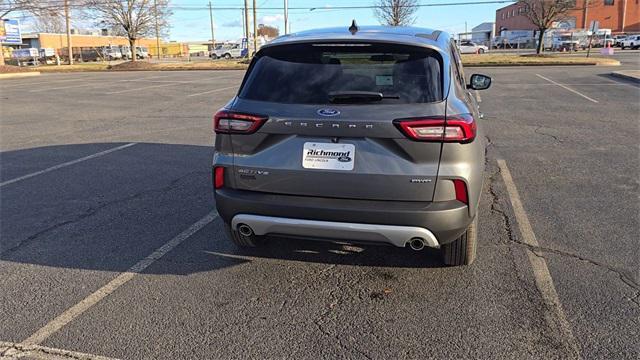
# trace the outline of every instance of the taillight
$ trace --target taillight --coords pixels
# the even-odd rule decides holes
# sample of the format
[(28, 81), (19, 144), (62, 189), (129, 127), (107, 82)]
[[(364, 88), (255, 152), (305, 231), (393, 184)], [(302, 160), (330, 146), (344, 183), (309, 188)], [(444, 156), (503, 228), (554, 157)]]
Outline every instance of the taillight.
[(224, 187), (224, 172), (225, 168), (223, 167), (214, 167), (213, 176), (214, 184), (214, 188), (217, 189)]
[(394, 120), (394, 124), (408, 137), (417, 141), (438, 141), (467, 143), (473, 141), (476, 135), (476, 124), (472, 114), (461, 114), (444, 117), (440, 116), (426, 117), (420, 118), (400, 119)]
[(463, 180), (462, 180), (457, 179), (453, 180), (455, 191), (456, 196), (456, 200), (460, 201), (468, 205), (468, 194), (466, 184)]
[(224, 110), (219, 110), (214, 116), (214, 131), (217, 133), (227, 133), (250, 134), (256, 132), (264, 123), (267, 119), (267, 116), (241, 113)]

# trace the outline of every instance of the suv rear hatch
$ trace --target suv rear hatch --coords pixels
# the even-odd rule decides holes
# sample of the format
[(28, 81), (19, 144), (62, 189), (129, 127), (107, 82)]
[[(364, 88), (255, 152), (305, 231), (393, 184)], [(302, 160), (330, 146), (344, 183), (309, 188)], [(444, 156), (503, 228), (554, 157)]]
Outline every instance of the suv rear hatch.
[(442, 59), (437, 51), (425, 48), (384, 43), (305, 43), (267, 47), (261, 50), (250, 67), (237, 98), (216, 115), (215, 126), (219, 136), (229, 136), (233, 153), (232, 186), (237, 189), (272, 193), (336, 198), (413, 201), (432, 201), (442, 145), (441, 139), (428, 142), (411, 140), (412, 130), (401, 126), (398, 119), (437, 121), (444, 118), (446, 105), (443, 98)]

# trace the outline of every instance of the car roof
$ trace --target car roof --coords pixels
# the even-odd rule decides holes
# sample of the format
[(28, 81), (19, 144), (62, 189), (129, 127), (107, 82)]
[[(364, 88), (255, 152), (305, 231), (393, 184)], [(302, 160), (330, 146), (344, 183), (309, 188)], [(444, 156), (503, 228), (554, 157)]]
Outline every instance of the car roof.
[(262, 47), (268, 47), (293, 43), (317, 41), (375, 41), (429, 47), (439, 50), (447, 49), (449, 43), (450, 37), (448, 33), (438, 30), (417, 27), (367, 26), (357, 26), (357, 31), (352, 32), (349, 25), (341, 27), (337, 27), (309, 30), (299, 32), (285, 35), (277, 38)]

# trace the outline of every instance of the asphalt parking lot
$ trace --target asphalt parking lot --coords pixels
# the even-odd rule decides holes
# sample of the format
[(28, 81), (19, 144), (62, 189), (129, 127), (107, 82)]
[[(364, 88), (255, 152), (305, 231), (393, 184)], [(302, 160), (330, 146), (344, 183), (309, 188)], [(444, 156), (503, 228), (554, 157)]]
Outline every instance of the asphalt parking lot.
[(210, 170), (213, 138), (210, 116), (233, 95), (242, 78), (242, 71), (140, 72), (57, 74), (0, 82), (0, 199), (1, 220), (0, 269), (0, 358), (29, 353), (35, 358), (50, 356), (140, 359), (221, 358), (531, 358), (636, 359), (640, 350), (639, 197), (640, 87), (608, 76), (611, 71), (639, 67), (638, 56), (623, 61), (623, 67), (468, 68), (465, 73), (484, 73), (494, 78), (493, 88), (480, 94), (489, 147), (480, 215), (478, 260), (470, 267), (445, 268), (434, 250), (414, 251), (385, 247), (365, 247), (274, 239), (261, 250), (240, 251), (224, 239), (221, 221), (215, 217)]

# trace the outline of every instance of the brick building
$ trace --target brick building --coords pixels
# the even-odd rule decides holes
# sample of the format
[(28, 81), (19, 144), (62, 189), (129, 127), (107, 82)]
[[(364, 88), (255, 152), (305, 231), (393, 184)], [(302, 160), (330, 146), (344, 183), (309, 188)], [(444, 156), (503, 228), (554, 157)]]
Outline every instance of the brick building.
[[(640, 32), (640, 9), (639, 0), (576, 0), (576, 7), (568, 12), (565, 18), (561, 20), (563, 27), (570, 28), (578, 28), (587, 29), (594, 20), (599, 22), (599, 28), (606, 29), (611, 29), (613, 33), (630, 32)], [(525, 4), (515, 3), (496, 10), (496, 31), (498, 34), (503, 30), (536, 30), (536, 28), (525, 15), (527, 10)]]

